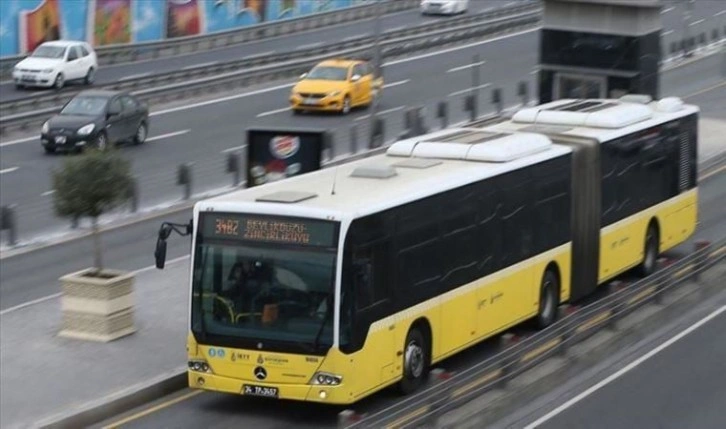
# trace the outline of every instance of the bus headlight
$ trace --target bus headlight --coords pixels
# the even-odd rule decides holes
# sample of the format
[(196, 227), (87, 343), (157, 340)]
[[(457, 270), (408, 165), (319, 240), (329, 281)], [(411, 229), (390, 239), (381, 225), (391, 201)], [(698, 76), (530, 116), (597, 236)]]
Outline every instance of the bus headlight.
[(212, 371), (210, 367), (206, 361), (198, 360), (192, 360), (188, 361), (188, 368), (193, 371), (198, 372), (212, 373)]
[(312, 376), (311, 384), (316, 385), (339, 385), (342, 381), (342, 376), (330, 373), (322, 372), (317, 372)]

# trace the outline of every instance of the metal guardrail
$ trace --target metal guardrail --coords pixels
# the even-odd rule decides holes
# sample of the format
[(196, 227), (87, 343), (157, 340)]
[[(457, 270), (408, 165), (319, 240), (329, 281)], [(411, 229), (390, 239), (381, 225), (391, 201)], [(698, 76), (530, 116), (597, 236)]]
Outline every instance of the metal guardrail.
[[(97, 47), (96, 51), (100, 65), (107, 65), (161, 58), (215, 49), (253, 41), (297, 33), (332, 25), (370, 18), (376, 15), (376, 7), (380, 6), (382, 15), (418, 7), (419, 2), (415, 0), (381, 0), (380, 4), (376, 2), (278, 21), (273, 21), (241, 28), (207, 34), (156, 41)], [(8, 77), (15, 64), (28, 55), (27, 54), (0, 58), (0, 75), (4, 79)]]
[[(121, 89), (128, 90), (146, 102), (152, 103), (209, 93), (216, 90), (224, 91), (294, 77), (306, 71), (319, 61), (329, 58), (332, 52), (303, 55), (299, 58), (280, 63), (209, 75), (204, 68), (168, 72), (163, 74), (102, 86), (107, 89)], [(512, 17), (493, 18), (487, 21), (436, 31), (430, 31), (426, 36), (406, 36), (388, 40), (382, 43), (382, 58), (389, 58), (467, 40), (517, 31), (539, 25), (539, 11), (534, 11)], [(21, 129), (41, 123), (50, 115), (59, 111), (62, 105), (47, 107), (34, 107), (32, 111), (14, 114), (3, 113), (0, 119), (0, 132), (4, 133), (10, 129), (17, 128)], [(369, 57), (374, 47), (373, 42), (369, 42), (355, 47), (336, 51), (334, 56)], [(59, 102), (65, 103), (71, 96), (57, 98)]]
[(653, 275), (582, 308), (557, 322), (549, 328), (504, 350), (491, 358), (437, 383), (423, 391), (374, 414), (349, 422), (341, 422), (340, 426), (352, 429), (382, 428), (398, 428), (437, 427), (439, 417), (490, 391), (504, 387), (514, 378), (553, 356), (565, 355), (570, 347), (588, 338), (601, 329), (615, 326), (617, 322), (637, 309), (651, 302), (660, 303), (664, 295), (686, 280), (698, 276), (704, 271), (726, 258), (726, 238), (713, 243), (701, 242), (696, 243), (696, 251)]
[[(231, 76), (235, 76), (233, 86), (240, 87), (297, 76), (319, 61), (334, 56), (371, 57), (374, 46), (374, 37), (361, 37), (354, 39), (309, 49), (236, 60), (155, 74), (103, 85), (96, 85), (97, 88), (127, 90), (141, 97), (152, 94), (168, 93), (175, 96), (190, 88), (196, 88), (202, 82), (217, 81), (229, 88)], [(434, 46), (438, 46), (527, 26), (534, 26), (539, 22), (541, 10), (535, 3), (501, 8), (491, 11), (459, 18), (453, 21), (441, 21), (428, 25), (415, 26), (383, 34), (381, 44), (383, 57), (390, 57), (405, 54)], [(58, 92), (29, 97), (25, 99), (0, 102), (0, 128), (3, 132), (9, 127), (34, 123), (56, 112), (79, 91), (69, 88)]]

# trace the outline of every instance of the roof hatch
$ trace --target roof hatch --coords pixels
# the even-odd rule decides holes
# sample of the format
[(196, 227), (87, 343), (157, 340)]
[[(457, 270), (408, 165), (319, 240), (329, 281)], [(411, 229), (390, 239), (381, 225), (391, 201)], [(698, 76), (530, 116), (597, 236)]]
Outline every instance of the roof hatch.
[(296, 203), (317, 197), (316, 193), (307, 192), (299, 191), (281, 191), (261, 196), (256, 198), (256, 201), (261, 202), (266, 202), (285, 203), (289, 204), (292, 203)]
[(614, 128), (620, 128), (653, 118), (653, 112), (650, 106), (637, 102), (628, 102), (613, 100), (578, 100), (566, 99), (544, 104), (539, 106), (521, 109), (512, 118), (513, 122), (518, 123), (540, 124), (579, 127)]

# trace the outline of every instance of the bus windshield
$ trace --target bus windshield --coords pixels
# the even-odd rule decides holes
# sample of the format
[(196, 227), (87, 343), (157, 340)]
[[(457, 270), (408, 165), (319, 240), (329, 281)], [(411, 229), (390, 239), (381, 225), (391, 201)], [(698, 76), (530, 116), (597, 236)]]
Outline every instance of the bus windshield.
[[(192, 330), (210, 343), (235, 347), (288, 352), (315, 353), (329, 349), (333, 342), (333, 316), (335, 265), (335, 248), (309, 247), (287, 244), (260, 243), (237, 240), (222, 240), (205, 237), (201, 234), (197, 236), (192, 287)], [(326, 227), (335, 228), (332, 223)]]

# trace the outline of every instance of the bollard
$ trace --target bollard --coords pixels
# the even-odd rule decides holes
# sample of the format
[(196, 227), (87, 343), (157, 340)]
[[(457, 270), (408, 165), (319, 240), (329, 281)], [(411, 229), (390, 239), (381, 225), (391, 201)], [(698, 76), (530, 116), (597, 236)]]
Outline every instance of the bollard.
[(385, 128), (384, 120), (381, 118), (375, 118), (373, 122), (373, 127), (370, 134), (369, 149), (377, 148), (382, 146), (384, 142)]
[(79, 217), (75, 216), (71, 219), (71, 229), (77, 229), (79, 225)]
[(711, 242), (706, 240), (697, 240), (694, 244), (694, 250), (696, 254), (695, 265), (692, 272), (694, 280), (699, 281), (701, 272), (705, 267), (708, 260), (708, 255), (710, 251)]
[(470, 118), (470, 122), (474, 122), (478, 118), (477, 103), (477, 98), (475, 94), (470, 94), (464, 97), (464, 110), (469, 112)]
[(719, 38), (719, 30), (717, 29), (713, 29), (712, 32), (712, 42), (717, 42)]
[(501, 95), (501, 90), (500, 88), (496, 88), (492, 90), (492, 95), (491, 102), (496, 106), (496, 110), (497, 114), (501, 114), (503, 110), (503, 101)]
[(705, 33), (701, 33), (699, 37), (699, 44), (702, 45), (706, 45), (707, 41), (706, 35)]
[(426, 125), (426, 116), (427, 108), (424, 106), (418, 106), (415, 111), (415, 135), (419, 136), (425, 134), (429, 132), (428, 128)]
[(8, 244), (12, 246), (16, 245), (17, 241), (17, 225), (16, 221), (15, 210), (17, 206), (14, 204), (7, 206), (2, 206), (0, 209), (0, 231), (4, 230), (8, 230)]
[(522, 106), (526, 106), (527, 105), (529, 100), (528, 95), (528, 82), (524, 81), (520, 81), (518, 84), (518, 94), (522, 99)]
[(139, 205), (138, 182), (136, 178), (132, 178), (131, 181), (130, 187), (128, 191), (129, 192), (128, 197), (130, 201), (130, 208), (132, 213), (137, 213)]
[(335, 149), (334, 140), (335, 142), (334, 136), (332, 131), (328, 130), (323, 132), (322, 138), (323, 140), (323, 149), (327, 152), (329, 161), (331, 161), (336, 157)]
[(448, 109), (448, 101), (439, 101), (437, 109), (437, 116), (441, 121), (441, 128), (444, 129), (448, 127), (449, 120)]
[(227, 154), (227, 167), (226, 169), (227, 173), (232, 173), (233, 177), (233, 187), (237, 187), (239, 184), (241, 179), (240, 154), (236, 152), (232, 152)]
[(191, 198), (192, 180), (191, 168), (192, 164), (190, 163), (187, 163), (179, 165), (178, 170), (177, 181), (177, 185), (180, 185), (184, 187), (183, 192), (184, 194), (183, 199), (187, 200)]
[(357, 125), (354, 124), (350, 126), (350, 150), (351, 154), (356, 154), (358, 151), (358, 129)]

